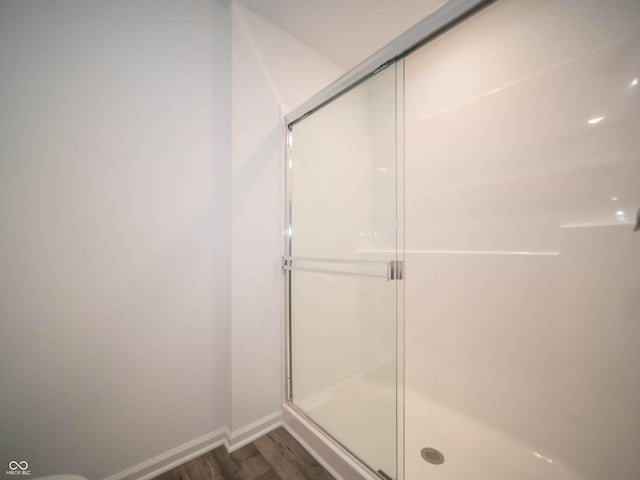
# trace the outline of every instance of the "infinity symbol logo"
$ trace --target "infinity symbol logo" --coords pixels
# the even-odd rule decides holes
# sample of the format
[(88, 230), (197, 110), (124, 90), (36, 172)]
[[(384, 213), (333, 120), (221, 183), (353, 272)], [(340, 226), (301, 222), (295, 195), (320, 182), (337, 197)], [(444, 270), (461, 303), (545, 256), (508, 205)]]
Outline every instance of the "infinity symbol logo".
[(23, 461), (19, 462), (15, 461), (10, 461), (8, 465), (9, 470), (14, 470), (14, 471), (19, 469), (22, 470), (27, 470), (29, 465), (27, 461)]

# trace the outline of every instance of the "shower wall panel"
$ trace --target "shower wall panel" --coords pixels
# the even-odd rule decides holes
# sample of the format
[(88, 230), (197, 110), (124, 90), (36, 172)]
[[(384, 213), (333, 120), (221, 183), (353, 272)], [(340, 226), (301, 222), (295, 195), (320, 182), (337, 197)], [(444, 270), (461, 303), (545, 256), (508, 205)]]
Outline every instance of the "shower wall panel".
[[(640, 362), (640, 233), (633, 230), (640, 199), (640, 7), (639, 1), (501, 0), (405, 58), (406, 138), (406, 478), (519, 480), (640, 479)], [(419, 455), (423, 447), (438, 448), (446, 462), (433, 466)]]

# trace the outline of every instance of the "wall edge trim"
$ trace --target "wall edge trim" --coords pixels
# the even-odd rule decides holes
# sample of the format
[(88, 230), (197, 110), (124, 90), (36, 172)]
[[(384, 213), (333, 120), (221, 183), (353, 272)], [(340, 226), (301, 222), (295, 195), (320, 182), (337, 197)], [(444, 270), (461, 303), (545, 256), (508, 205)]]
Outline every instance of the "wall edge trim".
[(282, 413), (278, 411), (269, 414), (233, 432), (227, 426), (219, 428), (141, 462), (126, 468), (114, 474), (107, 476), (102, 480), (149, 480), (189, 461), (209, 451), (224, 445), (226, 450), (230, 453), (250, 443), (256, 439), (282, 425)]

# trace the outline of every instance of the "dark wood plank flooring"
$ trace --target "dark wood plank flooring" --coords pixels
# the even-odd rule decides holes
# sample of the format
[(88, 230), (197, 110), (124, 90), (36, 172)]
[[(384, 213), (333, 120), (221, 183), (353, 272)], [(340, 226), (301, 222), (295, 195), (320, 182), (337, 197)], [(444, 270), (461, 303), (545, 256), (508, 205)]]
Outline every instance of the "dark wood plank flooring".
[(282, 427), (263, 436), (230, 454), (228, 454), (224, 446), (219, 447), (176, 468), (159, 476), (155, 480), (315, 480), (330, 480), (334, 478)]

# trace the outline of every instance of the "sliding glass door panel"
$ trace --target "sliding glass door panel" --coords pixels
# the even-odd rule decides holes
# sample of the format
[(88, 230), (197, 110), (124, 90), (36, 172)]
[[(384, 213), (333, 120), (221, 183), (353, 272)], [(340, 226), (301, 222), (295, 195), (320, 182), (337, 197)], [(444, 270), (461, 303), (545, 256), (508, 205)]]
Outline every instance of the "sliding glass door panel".
[(290, 394), (293, 405), (374, 471), (380, 470), (390, 477), (396, 478), (397, 422), (396, 339), (397, 281), (400, 268), (397, 262), (396, 68), (393, 64), (290, 127), (288, 143), (290, 210), (290, 255), (285, 261), (290, 283)]

